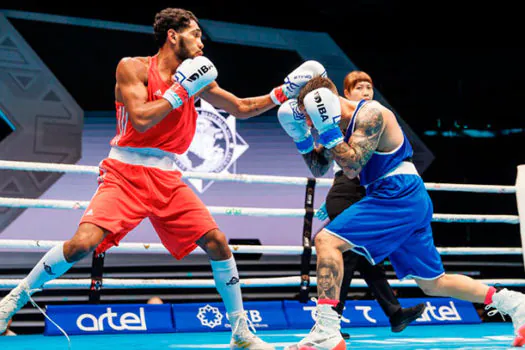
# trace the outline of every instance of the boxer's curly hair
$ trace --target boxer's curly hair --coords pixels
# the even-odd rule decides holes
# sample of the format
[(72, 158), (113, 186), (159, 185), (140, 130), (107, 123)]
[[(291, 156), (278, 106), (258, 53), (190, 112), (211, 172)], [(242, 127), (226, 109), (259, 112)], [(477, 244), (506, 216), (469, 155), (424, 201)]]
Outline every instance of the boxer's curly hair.
[(198, 19), (191, 11), (183, 9), (177, 8), (165, 8), (156, 14), (153, 26), (154, 32), (155, 41), (159, 48), (163, 46), (166, 40), (168, 30), (172, 29), (178, 32), (190, 26), (191, 19), (198, 23)]
[(306, 95), (310, 92), (319, 88), (325, 87), (329, 89), (337, 95), (339, 95), (337, 89), (337, 88), (331, 79), (327, 77), (318, 76), (311, 79), (302, 87), (297, 98), (298, 106), (300, 109), (304, 108), (304, 99)]

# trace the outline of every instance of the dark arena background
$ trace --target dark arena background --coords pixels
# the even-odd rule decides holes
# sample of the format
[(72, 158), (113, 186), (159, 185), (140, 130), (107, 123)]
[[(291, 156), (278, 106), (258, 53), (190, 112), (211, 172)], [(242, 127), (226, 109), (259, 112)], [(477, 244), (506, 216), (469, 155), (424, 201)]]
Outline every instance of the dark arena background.
[[(96, 165), (109, 153), (109, 142), (115, 134), (115, 67), (124, 56), (153, 56), (157, 51), (151, 30), (155, 13), (168, 6), (189, 9), (198, 17), (203, 32), (204, 54), (218, 67), (218, 85), (239, 97), (261, 96), (282, 83), (287, 74), (309, 58), (321, 62), (342, 94), (344, 75), (353, 70), (365, 70), (374, 80), (375, 98), (393, 110), (415, 149), (414, 162), (428, 188), (434, 207), (433, 234), (447, 273), (459, 273), (518, 291), (525, 291), (523, 240), (525, 233), (525, 81), (523, 27), (513, 6), (454, 4), (433, 1), (422, 4), (380, 0), (359, 0), (341, 3), (315, 2), (230, 2), (207, 4), (185, 1), (155, 1), (136, 5), (126, 2), (60, 4), (25, 1), (0, 2), (0, 295), (4, 297), (31, 269), (50, 247), (73, 236), (86, 204), (97, 189)], [(303, 183), (290, 185), (263, 182), (241, 183), (211, 178), (184, 179), (208, 207), (217, 207), (214, 217), (234, 249), (241, 280), (254, 281), (243, 289), (243, 296), (259, 336), (281, 348), (299, 340), (314, 323), (301, 321), (302, 313), (309, 315), (314, 303), (300, 293), (301, 273), (308, 272), (311, 282), (306, 296), (316, 297), (315, 253), (308, 259), (303, 237), (315, 234), (324, 223), (308, 214), (322, 205), (334, 174), (332, 170), (315, 182), (294, 145), (277, 120), (277, 107), (249, 120), (239, 120), (203, 101), (196, 102), (202, 123), (193, 142), (201, 142), (210, 128), (220, 160), (204, 158), (196, 145), (178, 165), (182, 172), (303, 178)], [(198, 250), (182, 260), (173, 259), (163, 247), (147, 219), (124, 239), (121, 246), (100, 257), (86, 257), (60, 278), (33, 296), (35, 303), (70, 334), (72, 349), (121, 349), (228, 348), (230, 327), (215, 287), (207, 256)], [(358, 272), (347, 296), (348, 322), (342, 326), (349, 333), (348, 348), (444, 349), (504, 349), (512, 343), (512, 323), (509, 317), (489, 316), (483, 305), (427, 296), (409, 280), (400, 283), (387, 259), (384, 269), (401, 303), (427, 302), (427, 312), (403, 333), (390, 333), (389, 323)], [(14, 316), (10, 328), (18, 337), (0, 337), (8, 349), (67, 349), (67, 339), (30, 302)], [(104, 321), (93, 322), (98, 328), (83, 332), (74, 329), (74, 306), (93, 311), (94, 319), (112, 307), (116, 315), (143, 306), (138, 316), (143, 327), (149, 319), (147, 301), (158, 296), (164, 304), (155, 309), (159, 318), (147, 327), (131, 329), (121, 325), (102, 327)], [(6, 160), (83, 166), (71, 171), (18, 169)], [(42, 200), (42, 205), (13, 205), (19, 199)], [(314, 191), (312, 202), (308, 203), (307, 191)], [(260, 317), (266, 307), (267, 322)], [(203, 332), (196, 341), (192, 332)], [(85, 340), (88, 333), (102, 333)], [(132, 333), (127, 338), (117, 333)]]

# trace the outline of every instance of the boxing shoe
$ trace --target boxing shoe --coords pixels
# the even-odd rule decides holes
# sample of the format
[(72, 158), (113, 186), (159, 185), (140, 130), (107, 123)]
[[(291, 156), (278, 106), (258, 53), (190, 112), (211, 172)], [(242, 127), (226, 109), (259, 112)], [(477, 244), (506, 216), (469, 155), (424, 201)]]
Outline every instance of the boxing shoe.
[(274, 346), (265, 342), (250, 331), (251, 327), (254, 333), (255, 330), (245, 311), (237, 313), (233, 313), (228, 317), (232, 326), (232, 336), (230, 344), (230, 350), (239, 349), (264, 350), (275, 350)]
[(11, 290), (11, 292), (3, 298), (0, 302), (0, 335), (7, 329), (9, 321), (13, 315), (25, 305), (28, 301), (30, 297), (31, 293), (28, 286), (24, 279), (18, 286)]
[(491, 311), (487, 314), (491, 316), (498, 312), (504, 315), (509, 315), (512, 319), (514, 330), (515, 338), (513, 342), (513, 346), (518, 347), (522, 347), (525, 343), (525, 294), (504, 288), (499, 290), (493, 294), (492, 299), (493, 303), (487, 306), (486, 309), (491, 308), (496, 308), (496, 310)]
[(286, 350), (346, 350), (346, 344), (340, 332), (340, 315), (335, 310), (333, 306), (328, 304), (318, 304), (316, 311), (316, 322), (309, 334), (298, 343), (284, 348)]
[(414, 306), (398, 310), (395, 314), (391, 316), (389, 320), (391, 325), (391, 332), (397, 333), (403, 331), (409, 324), (417, 319), (422, 315), (425, 310), (426, 306), (423, 302)]

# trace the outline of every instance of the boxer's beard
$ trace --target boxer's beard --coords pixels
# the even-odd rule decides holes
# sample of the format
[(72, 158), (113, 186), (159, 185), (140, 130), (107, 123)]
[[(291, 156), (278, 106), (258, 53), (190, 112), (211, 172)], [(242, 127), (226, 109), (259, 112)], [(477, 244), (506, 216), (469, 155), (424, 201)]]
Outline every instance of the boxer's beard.
[(192, 58), (192, 56), (185, 42), (185, 39), (181, 38), (180, 37), (179, 44), (179, 50), (176, 54), (177, 57), (181, 62), (189, 58)]

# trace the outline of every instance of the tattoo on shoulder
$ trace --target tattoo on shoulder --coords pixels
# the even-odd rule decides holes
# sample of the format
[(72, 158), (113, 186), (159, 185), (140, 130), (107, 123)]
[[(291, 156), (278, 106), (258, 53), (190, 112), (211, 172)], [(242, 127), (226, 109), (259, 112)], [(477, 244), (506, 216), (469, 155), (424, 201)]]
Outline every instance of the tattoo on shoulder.
[(378, 107), (374, 106), (365, 105), (363, 109), (359, 114), (357, 119), (355, 129), (363, 131), (365, 135), (369, 137), (380, 136), (382, 130), (384, 125), (384, 119), (381, 111)]
[(343, 169), (349, 177), (355, 177), (370, 159), (377, 147), (384, 128), (384, 119), (380, 108), (374, 104), (367, 104), (358, 113), (354, 130), (347, 144), (342, 143), (332, 149), (332, 154), (335, 160)]
[(356, 153), (360, 167), (367, 163), (376, 149), (380, 139), (384, 126), (384, 120), (380, 108), (370, 106), (369, 108), (364, 108), (358, 116), (356, 122), (355, 129), (350, 140), (350, 147), (354, 149)]

